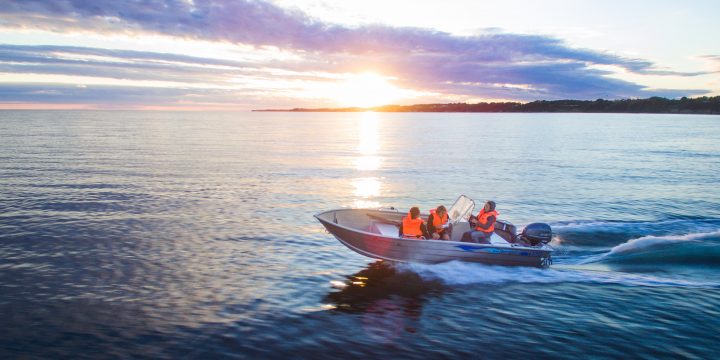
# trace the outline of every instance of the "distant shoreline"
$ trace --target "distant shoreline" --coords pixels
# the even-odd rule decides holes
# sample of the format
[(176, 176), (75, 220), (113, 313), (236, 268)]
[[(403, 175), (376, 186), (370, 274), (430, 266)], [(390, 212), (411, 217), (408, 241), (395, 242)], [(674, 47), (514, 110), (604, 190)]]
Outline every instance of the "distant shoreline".
[(644, 113), (667, 114), (695, 114), (720, 115), (720, 96), (707, 97), (672, 99), (653, 97), (647, 99), (597, 100), (561, 100), (547, 101), (543, 100), (526, 103), (512, 102), (482, 103), (471, 104), (465, 103), (431, 104), (401, 105), (387, 105), (372, 107), (317, 108), (269, 109), (251, 110), (255, 112), (363, 112), (367, 111), (384, 112), (447, 112), (500, 113), (504, 112), (515, 113)]

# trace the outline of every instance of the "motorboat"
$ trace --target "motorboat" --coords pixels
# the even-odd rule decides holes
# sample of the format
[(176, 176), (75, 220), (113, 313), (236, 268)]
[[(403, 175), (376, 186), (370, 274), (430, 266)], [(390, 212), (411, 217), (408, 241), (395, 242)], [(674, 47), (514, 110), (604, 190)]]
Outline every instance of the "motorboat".
[[(553, 248), (548, 244), (552, 238), (552, 230), (549, 225), (542, 223), (529, 224), (518, 234), (515, 226), (509, 222), (498, 219), (489, 243), (461, 242), (462, 234), (472, 229), (468, 219), (475, 207), (475, 202), (462, 194), (448, 210), (450, 235), (450, 240), (441, 240), (406, 238), (399, 235), (399, 225), (407, 214), (393, 209), (354, 209), (346, 208), (331, 210), (314, 215), (317, 220), (339, 241), (351, 250), (368, 257), (396, 262), (404, 262), (434, 264), (456, 260), (496, 265), (545, 267), (550, 265)], [(427, 219), (428, 214), (421, 214), (422, 219)]]

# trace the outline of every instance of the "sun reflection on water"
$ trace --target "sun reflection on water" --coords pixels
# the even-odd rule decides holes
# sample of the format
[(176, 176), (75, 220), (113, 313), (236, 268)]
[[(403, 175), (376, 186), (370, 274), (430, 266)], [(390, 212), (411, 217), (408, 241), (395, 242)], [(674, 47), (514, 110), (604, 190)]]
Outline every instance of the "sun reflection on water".
[(368, 177), (366, 178), (361, 178), (353, 179), (352, 183), (355, 188), (354, 195), (361, 199), (355, 199), (353, 206), (357, 208), (379, 208), (380, 204), (376, 201), (370, 199), (380, 195), (380, 190), (381, 184), (377, 177)]
[(367, 198), (380, 195), (380, 183), (376, 177), (368, 177), (366, 178), (360, 178), (354, 179), (352, 183), (355, 188), (354, 195), (358, 197)]
[(378, 132), (379, 118), (376, 112), (364, 112), (360, 121), (359, 135), (357, 140), (359, 140), (357, 148), (359, 155), (355, 162), (357, 170), (365, 171), (376, 170), (380, 168), (381, 160), (377, 154), (379, 149)]
[(377, 170), (380, 166), (380, 159), (376, 156), (360, 156), (355, 160), (356, 170), (366, 171)]
[[(358, 143), (357, 149), (358, 155), (354, 162), (356, 169), (361, 172), (365, 172), (378, 170), (381, 166), (381, 158), (377, 155), (379, 150), (379, 133), (378, 129), (380, 120), (377, 113), (371, 112), (364, 112), (359, 122)], [(378, 208), (382, 205), (371, 198), (380, 196), (381, 185), (380, 178), (371, 176), (363, 176), (351, 180), (354, 187), (354, 196), (359, 198), (354, 201), (353, 206), (357, 208)]]
[(364, 209), (377, 209), (381, 207), (380, 203), (376, 201), (368, 200), (356, 199), (353, 203), (353, 208)]

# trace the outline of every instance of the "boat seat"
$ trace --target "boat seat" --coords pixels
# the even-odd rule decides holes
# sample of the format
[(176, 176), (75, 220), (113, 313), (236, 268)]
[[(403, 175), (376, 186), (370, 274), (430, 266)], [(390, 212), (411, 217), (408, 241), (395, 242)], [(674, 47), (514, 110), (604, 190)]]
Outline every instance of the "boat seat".
[(507, 241), (497, 233), (493, 233), (490, 238), (490, 243), (494, 245), (507, 245), (510, 243)]
[(397, 237), (399, 233), (399, 229), (396, 225), (378, 222), (372, 222), (369, 228), (369, 232), (379, 234), (384, 236), (388, 236)]

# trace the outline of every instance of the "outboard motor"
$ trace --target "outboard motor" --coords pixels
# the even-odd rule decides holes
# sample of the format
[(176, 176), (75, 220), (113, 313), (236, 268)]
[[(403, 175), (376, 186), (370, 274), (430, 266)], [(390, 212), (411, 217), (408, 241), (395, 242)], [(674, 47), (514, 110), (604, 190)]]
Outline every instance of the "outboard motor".
[(551, 228), (548, 224), (542, 223), (533, 223), (526, 226), (523, 230), (520, 235), (520, 239), (531, 246), (537, 246), (541, 244), (545, 244), (549, 243), (552, 239), (552, 232)]

